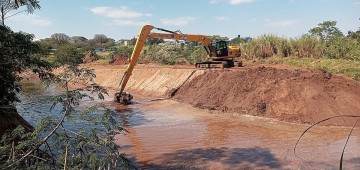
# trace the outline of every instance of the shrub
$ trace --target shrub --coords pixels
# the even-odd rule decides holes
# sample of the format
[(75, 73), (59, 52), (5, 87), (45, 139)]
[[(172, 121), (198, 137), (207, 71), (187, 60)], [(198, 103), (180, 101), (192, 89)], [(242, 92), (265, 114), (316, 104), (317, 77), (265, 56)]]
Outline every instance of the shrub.
[(315, 37), (307, 34), (305, 34), (298, 38), (292, 39), (290, 41), (292, 51), (292, 55), (298, 57), (304, 57), (319, 58), (323, 56), (324, 47), (325, 44), (321, 41)]
[(78, 64), (82, 63), (84, 56), (77, 48), (75, 45), (71, 44), (67, 44), (60, 46), (55, 52), (56, 60), (55, 58), (55, 63), (62, 65), (66, 64), (71, 65)]

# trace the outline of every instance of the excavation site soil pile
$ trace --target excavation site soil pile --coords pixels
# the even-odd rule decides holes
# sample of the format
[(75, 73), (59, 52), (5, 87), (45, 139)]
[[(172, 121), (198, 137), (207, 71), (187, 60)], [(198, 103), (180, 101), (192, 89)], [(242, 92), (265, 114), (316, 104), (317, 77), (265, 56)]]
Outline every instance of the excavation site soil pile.
[(119, 55), (113, 57), (113, 59), (108, 63), (110, 64), (117, 65), (121, 65), (128, 64), (128, 62), (129, 56), (123, 53), (122, 53), (118, 54)]
[[(324, 71), (318, 70), (314, 70), (287, 68), (281, 68), (274, 66), (257, 66), (247, 68), (237, 69), (209, 70), (187, 82), (174, 94), (173, 98), (201, 108), (226, 112), (230, 112), (267, 117), (291, 122), (306, 123), (313, 123), (332, 116), (341, 115), (360, 115), (360, 83), (340, 75), (332, 75)], [(352, 126), (356, 120), (348, 118), (336, 118), (321, 125), (339, 125)]]

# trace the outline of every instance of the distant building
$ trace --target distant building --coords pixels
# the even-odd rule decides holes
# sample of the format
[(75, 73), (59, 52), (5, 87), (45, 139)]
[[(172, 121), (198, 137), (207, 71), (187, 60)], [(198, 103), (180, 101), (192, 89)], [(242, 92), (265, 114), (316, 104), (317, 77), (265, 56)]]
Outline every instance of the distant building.
[(123, 39), (120, 40), (115, 43), (117, 44), (126, 46), (133, 45), (134, 45), (133, 40)]

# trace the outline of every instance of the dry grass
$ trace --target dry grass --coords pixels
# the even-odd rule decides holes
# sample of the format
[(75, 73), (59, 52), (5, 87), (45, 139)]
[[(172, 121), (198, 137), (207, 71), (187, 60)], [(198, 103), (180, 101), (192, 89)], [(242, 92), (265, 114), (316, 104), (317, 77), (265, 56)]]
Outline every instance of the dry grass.
[(295, 66), (299, 67), (308, 68), (322, 69), (330, 72), (336, 74), (343, 74), (353, 78), (358, 81), (360, 81), (360, 61), (352, 60), (340, 59), (318, 58), (309, 58), (289, 57), (270, 57), (272, 58), (261, 59), (260, 62), (265, 63), (282, 64), (286, 64)]

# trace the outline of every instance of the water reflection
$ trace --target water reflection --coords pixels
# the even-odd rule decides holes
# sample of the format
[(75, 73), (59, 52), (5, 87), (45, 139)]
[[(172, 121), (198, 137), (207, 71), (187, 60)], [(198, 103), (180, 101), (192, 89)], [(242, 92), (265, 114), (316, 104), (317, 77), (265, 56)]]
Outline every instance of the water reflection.
[(271, 153), (269, 149), (257, 147), (253, 148), (232, 148), (223, 147), (219, 148), (203, 148), (183, 150), (179, 150), (175, 152), (171, 153), (166, 153), (155, 159), (161, 160), (159, 164), (150, 163), (141, 168), (148, 169), (213, 169), (224, 168), (229, 169), (280, 169), (282, 166), (279, 160)]
[[(141, 137), (139, 137), (134, 127), (139, 125), (142, 123), (146, 122), (144, 118), (143, 117), (141, 112), (137, 112), (132, 108), (128, 105), (116, 104), (115, 102), (114, 107), (115, 111), (117, 111), (120, 118), (121, 126), (128, 132), (123, 135), (118, 135), (117, 138), (122, 138), (122, 137), (126, 138), (126, 142), (130, 145), (126, 145), (121, 148), (128, 148), (130, 147), (136, 153), (141, 153), (141, 151), (145, 150), (145, 146), (142, 142)], [(141, 154), (136, 154), (135, 158), (136, 157), (137, 161), (142, 162), (146, 162), (150, 157), (147, 153), (143, 153)], [(133, 122), (128, 121), (133, 119)], [(118, 144), (121, 146), (124, 144)]]

